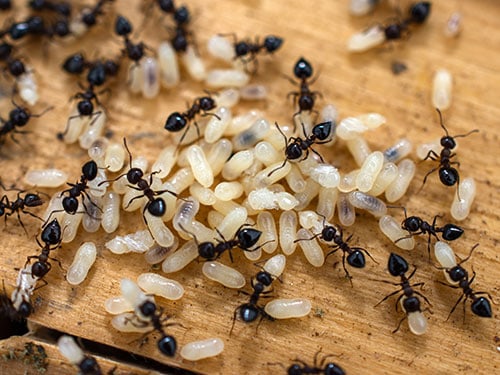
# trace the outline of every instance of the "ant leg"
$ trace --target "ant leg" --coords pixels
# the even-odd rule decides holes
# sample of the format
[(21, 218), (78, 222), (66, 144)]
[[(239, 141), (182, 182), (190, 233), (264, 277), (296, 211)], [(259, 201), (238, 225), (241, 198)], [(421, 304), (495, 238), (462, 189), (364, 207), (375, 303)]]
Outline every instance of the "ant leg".
[(285, 159), (281, 165), (270, 172), (268, 173), (267, 177), (269, 177), (277, 171), (283, 168), (288, 160), (288, 158), (285, 158)]
[(464, 296), (464, 294), (462, 294), (453, 307), (448, 316), (446, 320), (447, 321), (448, 321), (452, 314), (455, 310), (458, 305), (462, 300)]
[[(90, 123), (89, 124), (90, 126), (94, 125), (94, 124), (101, 115), (102, 115), (103, 111), (98, 111), (89, 115), (89, 116), (91, 119)], [(94, 117), (93, 119), (91, 118)]]
[[(331, 251), (326, 254), (325, 258), (326, 258), (331, 255), (338, 251), (340, 249), (338, 248), (340, 247), (336, 246), (332, 248), (335, 249)], [(295, 242), (298, 241), (297, 239)]]
[[(421, 292), (417, 291), (414, 291), (414, 293), (422, 297), (428, 305), (432, 307), (432, 305), (425, 295), (424, 296)], [(417, 285), (416, 283), (414, 286)]]
[(351, 287), (353, 287), (352, 278), (349, 273), (346, 267), (345, 262), (346, 254), (344, 251), (342, 258), (342, 265), (346, 275), (346, 277), (349, 281), (351, 285)]
[[(391, 293), (386, 296), (375, 305), (374, 307), (376, 307), (385, 301), (389, 298), (401, 292), (402, 291), (398, 290), (396, 291)], [(384, 280), (380, 280), (378, 281), (385, 282), (385, 280)], [(392, 284), (394, 283), (387, 282), (385, 283)], [(398, 283), (397, 285), (399, 285)]]
[(232, 331), (233, 331), (237, 315), (238, 311), (239, 311), (241, 310), (241, 306), (238, 306), (234, 311), (233, 315), (232, 324), (229, 335), (230, 336), (232, 335)]
[(366, 249), (359, 247), (354, 247), (350, 249), (354, 250), (358, 250), (363, 252), (367, 254), (374, 263), (379, 264), (371, 255)]
[(395, 309), (398, 313), (399, 309), (399, 303), (401, 300), (405, 295), (403, 294), (401, 294), (395, 302)]
[(407, 318), (406, 314), (405, 317), (404, 317), (399, 321), (398, 325), (395, 330), (392, 331), (392, 334), (394, 334), (399, 331), (401, 325), (403, 321), (405, 321)]
[(421, 160), (423, 161), (422, 162), (428, 159), (435, 161), (439, 159), (439, 155), (433, 150), (430, 150), (427, 154), (425, 158)]
[[(205, 112), (200, 116), (204, 117), (208, 116), (212, 116), (216, 118), (220, 121), (221, 120), (220, 116), (217, 115), (217, 114), (209, 112)], [(199, 137), (199, 132), (198, 135)]]
[(130, 199), (126, 207), (124, 208), (127, 209), (134, 200), (144, 197), (144, 194), (141, 195), (139, 195), (134, 197)]
[[(182, 142), (184, 139), (189, 129), (189, 124), (188, 126), (187, 124), (186, 129), (182, 135), (177, 146), (176, 151), (177, 152), (182, 143)], [(199, 128), (197, 127), (198, 137), (199, 135)]]
[(320, 152), (318, 152), (311, 147), (310, 146), (310, 150), (317, 155), (320, 159), (321, 163), (324, 163), (324, 161), (322, 157), (319, 153)]
[(80, 118), (83, 116), (79, 114), (77, 114), (69, 117), (64, 131), (57, 134), (57, 138), (60, 140), (63, 140), (66, 134), (68, 133), (70, 126), (71, 121), (75, 119), (76, 118)]
[(43, 285), (37, 286), (32, 290), (35, 291), (44, 287), (49, 284), (48, 283), (44, 278), (39, 279), (38, 281), (43, 283)]

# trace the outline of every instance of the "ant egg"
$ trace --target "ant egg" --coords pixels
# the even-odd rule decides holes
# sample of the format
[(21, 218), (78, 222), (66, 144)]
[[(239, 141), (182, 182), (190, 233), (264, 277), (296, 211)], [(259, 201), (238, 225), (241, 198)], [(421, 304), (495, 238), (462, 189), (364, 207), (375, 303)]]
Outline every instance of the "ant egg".
[(80, 224), (83, 218), (83, 212), (78, 212), (74, 214), (69, 214), (65, 212), (63, 215), (61, 222), (61, 228), (64, 228), (62, 235), (62, 243), (68, 243), (73, 241), (76, 236)]
[(375, 151), (366, 158), (357, 175), (355, 184), (358, 190), (365, 192), (369, 191), (372, 187), (378, 175), (382, 169), (384, 162), (384, 158), (383, 153), (379, 151)]
[(446, 243), (442, 241), (437, 241), (434, 246), (434, 254), (441, 267), (446, 268), (452, 268), (457, 265), (456, 258), (454, 252), (450, 246)]
[(106, 150), (105, 159), (105, 164), (108, 168), (108, 170), (112, 172), (116, 172), (120, 170), (123, 166), (125, 162), (126, 153), (121, 143), (116, 143), (114, 142), (109, 144)]
[(246, 170), (253, 164), (254, 160), (254, 154), (253, 150), (244, 150), (236, 153), (232, 155), (230, 159), (224, 164), (222, 171), (222, 177), (226, 180), (233, 180), (239, 177)]
[[(157, 172), (156, 175), (160, 178), (165, 178), (170, 172), (175, 164), (177, 160), (176, 147), (172, 145), (173, 146), (168, 146), (163, 149), (158, 156), (156, 161), (152, 164), (151, 170)], [(142, 168), (140, 169), (144, 170), (147, 168)]]
[(377, 196), (383, 193), (387, 188), (398, 176), (398, 166), (391, 162), (389, 162), (384, 164), (371, 189), (367, 193), (373, 196)]
[(246, 283), (245, 277), (241, 273), (235, 269), (227, 266), (223, 264), (216, 261), (208, 261), (203, 264), (202, 271), (205, 276), (209, 279), (213, 281), (217, 282), (229, 288), (238, 289), (243, 287)]
[(240, 197), (243, 193), (243, 186), (238, 182), (221, 182), (215, 187), (214, 192), (216, 198), (220, 200), (226, 201), (236, 199)]
[(296, 165), (291, 165), (291, 167), (290, 171), (285, 177), (286, 180), (288, 185), (292, 191), (296, 193), (303, 192), (306, 188), (307, 184), (299, 169)]
[(66, 335), (62, 335), (58, 340), (57, 344), (60, 352), (68, 361), (75, 365), (79, 365), (85, 358), (84, 354), (80, 347), (76, 343), (72, 337)]
[(398, 200), (403, 197), (407, 190), (411, 181), (415, 175), (416, 167), (415, 163), (410, 159), (403, 159), (398, 165), (398, 175), (394, 181), (390, 183), (387, 187), (385, 191), (385, 196), (388, 202), (394, 202)]
[(186, 360), (192, 361), (196, 361), (207, 358), (213, 357), (219, 355), (224, 349), (224, 343), (221, 339), (217, 338), (211, 338), (209, 339), (201, 340), (199, 341), (191, 342), (183, 346), (180, 352), (181, 357)]
[(444, 69), (440, 69), (435, 72), (433, 83), (432, 102), (434, 107), (440, 110), (445, 110), (449, 108), (451, 104), (452, 94), (452, 77), (450, 72)]
[(143, 253), (145, 252), (154, 245), (154, 240), (148, 230), (137, 231), (137, 232), (128, 234), (124, 236), (117, 236), (111, 240), (105, 243), (105, 247), (115, 254), (121, 254), (131, 252)]
[(283, 211), (280, 216), (279, 221), (279, 242), (281, 249), (285, 255), (291, 255), (295, 251), (297, 244), (295, 241), (297, 238), (297, 215), (295, 211), (292, 210), (288, 211)]
[(348, 198), (350, 203), (356, 208), (362, 209), (367, 211), (376, 217), (379, 217), (385, 215), (387, 211), (387, 207), (385, 203), (381, 200), (377, 198), (359, 191), (353, 191), (348, 194)]
[(316, 182), (322, 187), (327, 188), (334, 188), (338, 186), (340, 181), (340, 175), (337, 169), (333, 166), (329, 164), (319, 164), (311, 170), (310, 175), (311, 179)]
[[(452, 217), (456, 220), (462, 220), (466, 219), (470, 212), (471, 206), (475, 197), (476, 193), (476, 185), (474, 179), (469, 177), (462, 180), (458, 186), (452, 203), (450, 212)], [(457, 196), (459, 191), (460, 197)]]
[(203, 150), (200, 146), (196, 145), (191, 145), (188, 149), (186, 156), (191, 167), (191, 170), (195, 179), (204, 187), (209, 187), (213, 184), (214, 178), (213, 172), (210, 165), (207, 160), (205, 154)]
[(376, 3), (377, 5), (378, 0), (351, 0), (350, 2), (349, 11), (351, 15), (357, 16), (361, 16), (365, 15), (369, 13), (374, 10)]
[(102, 210), (101, 221), (101, 225), (106, 233), (111, 233), (115, 231), (118, 227), (120, 220), (120, 197), (118, 193), (112, 192), (107, 192), (103, 198)]
[(215, 58), (223, 60), (227, 62), (231, 62), (235, 57), (235, 50), (233, 44), (226, 38), (222, 36), (218, 35), (214, 35), (208, 40), (207, 45), (207, 49), (209, 54)]
[(249, 75), (243, 71), (236, 69), (215, 69), (208, 72), (205, 82), (208, 87), (215, 88), (240, 87), (247, 85), (250, 79)]
[(392, 147), (387, 148), (384, 152), (384, 158), (386, 163), (390, 162), (395, 163), (402, 159), (411, 153), (413, 145), (408, 139), (404, 138), (395, 143)]
[(427, 329), (427, 320), (423, 313), (420, 311), (414, 311), (416, 312), (411, 312), (407, 314), (408, 321), (408, 325), (411, 332), (416, 335), (421, 335), (425, 333)]
[(240, 91), (236, 89), (232, 88), (228, 88), (228, 89), (223, 90), (216, 95), (217, 100), (216, 98), (217, 105), (218, 107), (222, 107), (231, 108), (238, 104), (240, 100)]
[(444, 29), (444, 35), (449, 38), (453, 38), (457, 37), (460, 33), (462, 28), (461, 25), (461, 21), (462, 17), (461, 13), (457, 12), (453, 12), (448, 19), (446, 25)]
[(31, 106), (34, 106), (37, 102), (39, 98), (38, 92), (38, 88), (34, 74), (32, 69), (27, 69), (25, 73), (21, 75), (16, 78), (16, 83), (20, 98)]
[(339, 182), (338, 189), (340, 192), (347, 193), (355, 190), (356, 189), (356, 185), (357, 175), (359, 174), (360, 170), (356, 169), (342, 176), (341, 177)]
[(191, 168), (180, 168), (170, 179), (169, 181), (172, 187), (172, 191), (178, 194), (182, 192), (194, 183), (194, 176)]
[(356, 137), (351, 139), (346, 142), (348, 149), (355, 160), (358, 166), (362, 166), (365, 160), (372, 152), (369, 147), (367, 141), (362, 137)]
[(142, 83), (142, 93), (144, 98), (150, 99), (155, 97), (158, 95), (160, 87), (160, 70), (159, 65), (156, 59), (150, 57), (146, 57), (141, 60), (142, 76), (143, 74)]
[(266, 99), (268, 95), (268, 91), (266, 86), (257, 84), (250, 84), (245, 86), (240, 89), (240, 95), (243, 100), (264, 100)]
[(318, 194), (318, 201), (316, 210), (319, 215), (323, 216), (326, 220), (330, 220), (334, 217), (336, 203), (338, 198), (339, 190), (336, 188), (327, 188), (321, 187)]
[(132, 61), (128, 68), (128, 76), (127, 81), (130, 92), (136, 94), (142, 91), (143, 81), (144, 76), (142, 71), (144, 66), (140, 62), (136, 62)]
[(211, 189), (203, 187), (199, 183), (195, 182), (190, 186), (189, 190), (190, 194), (202, 204), (208, 206), (215, 204), (217, 202), (217, 198), (215, 194)]
[(105, 113), (102, 107), (97, 107), (96, 111), (101, 113), (95, 115), (91, 121), (86, 122), (80, 135), (78, 139), (80, 147), (84, 149), (89, 149), (95, 140), (103, 136), (104, 131), (104, 127), (106, 123), (107, 118)]
[(232, 141), (235, 150), (237, 151), (249, 148), (253, 146), (267, 135), (270, 129), (270, 126), (268, 121), (264, 119), (259, 119), (252, 124), (249, 128), (235, 136)]
[(136, 316), (136, 314), (131, 312), (127, 312), (115, 316), (111, 321), (111, 325), (117, 330), (121, 332), (134, 333), (144, 333), (152, 331), (154, 328), (152, 325), (146, 324)]
[(185, 52), (182, 56), (181, 60), (184, 66), (191, 77), (195, 81), (202, 81), (206, 79), (208, 85), (208, 78), (204, 62), (197, 53), (195, 49), (192, 45), (189, 45)]
[(112, 297), (105, 300), (104, 305), (105, 310), (110, 314), (116, 315), (135, 310), (134, 309), (134, 306), (129, 302), (122, 296), (118, 296), (120, 297)]
[(379, 220), (379, 227), (382, 232), (398, 247), (405, 250), (411, 250), (414, 248), (415, 244), (413, 237), (409, 237), (408, 232), (402, 229), (400, 224), (395, 220), (395, 218), (389, 215), (383, 215)]
[(95, 244), (91, 242), (84, 242), (77, 251), (74, 258), (73, 262), (69, 268), (66, 276), (66, 280), (72, 285), (78, 285), (82, 283), (85, 279), (91, 267), (94, 263), (96, 259), (97, 251)]
[(273, 253), (277, 249), (278, 243), (276, 224), (273, 215), (267, 211), (263, 211), (258, 214), (257, 219), (257, 227), (262, 233), (259, 241), (259, 245), (263, 244), (262, 249), (267, 253)]
[(216, 176), (220, 174), (227, 160), (231, 157), (233, 145), (229, 140), (223, 138), (218, 141), (211, 146), (209, 151), (206, 154), (208, 163), (211, 165), (214, 176)]
[(278, 152), (269, 142), (265, 141), (261, 141), (255, 145), (254, 151), (256, 159), (260, 161), (267, 167), (273, 164), (278, 163), (282, 163), (282, 158)]
[(297, 199), (298, 203), (295, 208), (298, 211), (305, 209), (310, 203), (318, 194), (320, 189), (320, 185), (310, 178), (306, 180), (306, 188), (303, 192), (294, 194), (296, 199)]
[(52, 187), (50, 188), (58, 187), (66, 183), (68, 179), (68, 174), (60, 170), (56, 169), (46, 169), (44, 170), (32, 170), (26, 173), (24, 177), (24, 182), (29, 185), (39, 187)]
[(359, 137), (360, 134), (365, 132), (369, 128), (358, 118), (353, 117), (349, 117), (342, 120), (339, 124), (336, 129), (336, 133), (338, 137), (344, 140), (348, 140), (353, 139)]
[(181, 298), (184, 293), (184, 289), (181, 284), (174, 280), (169, 279), (155, 273), (143, 273), (138, 276), (137, 280), (137, 284), (148, 294), (153, 294), (160, 297), (171, 300), (177, 300)]
[(313, 234), (308, 230), (304, 228), (300, 228), (297, 233), (297, 240), (299, 245), (302, 249), (305, 256), (309, 263), (315, 267), (321, 267), (324, 263), (324, 253)]
[(273, 318), (276, 319), (281, 319), (298, 318), (306, 316), (310, 313), (311, 309), (311, 303), (308, 299), (302, 298), (296, 298), (294, 299), (276, 299), (266, 304), (265, 308), (265, 312)]
[(147, 263), (152, 265), (157, 264), (161, 262), (166, 258), (169, 253), (174, 252), (177, 248), (179, 244), (178, 238), (174, 236), (174, 242), (170, 247), (165, 247), (158, 245), (154, 246), (146, 251), (144, 254), (144, 258)]
[(262, 113), (257, 110), (252, 110), (242, 115), (236, 116), (233, 118), (231, 123), (226, 130), (225, 135), (229, 136), (236, 135), (248, 129), (253, 124), (258, 120), (262, 118)]
[[(439, 155), (441, 151), (440, 138), (435, 138), (432, 142), (421, 144), (417, 147), (416, 152), (418, 158), (422, 160), (426, 158), (428, 154), (431, 150), (435, 152), (438, 156)], [(456, 148), (454, 148), (454, 151), (456, 151)]]
[(196, 243), (192, 240), (187, 242), (179, 249), (175, 252), (169, 255), (165, 259), (162, 264), (162, 271), (165, 273), (172, 273), (181, 270), (198, 257), (198, 247)]
[(89, 233), (93, 233), (97, 231), (101, 224), (102, 200), (103, 199), (95, 197), (91, 199), (93, 203), (89, 203), (86, 210), (84, 211), (82, 221), (82, 225), (85, 231)]
[(356, 215), (355, 214), (355, 208), (350, 202), (348, 198), (347, 194), (340, 193), (338, 197), (337, 203), (338, 217), (341, 225), (346, 227), (354, 224)]
[(144, 213), (144, 216), (151, 234), (156, 242), (161, 246), (167, 247), (171, 246), (174, 242), (174, 236), (170, 230), (165, 224), (161, 217), (155, 216), (151, 214), (147, 209)]
[(228, 108), (222, 107), (218, 107), (217, 111), (214, 114), (210, 119), (205, 127), (204, 138), (207, 143), (213, 143), (220, 139), (223, 135), (226, 129), (229, 125), (231, 121), (232, 117), (232, 113)]
[(358, 53), (363, 52), (380, 45), (383, 44), (386, 39), (384, 29), (379, 25), (375, 25), (354, 35), (349, 39), (347, 46), (348, 51), (351, 52)]
[(166, 88), (171, 88), (176, 86), (179, 84), (180, 78), (179, 67), (176, 53), (172, 46), (169, 42), (161, 42), (158, 48), (158, 58), (160, 73), (160, 77), (162, 86)]
[(235, 207), (227, 213), (222, 221), (217, 228), (217, 229), (222, 235), (225, 239), (229, 239), (233, 237), (240, 227), (246, 223), (248, 216), (247, 210), (242, 207)]
[(270, 274), (275, 278), (279, 278), (283, 272), (285, 268), (286, 264), (286, 258), (283, 254), (279, 254), (272, 257), (266, 261), (263, 267), (264, 270)]

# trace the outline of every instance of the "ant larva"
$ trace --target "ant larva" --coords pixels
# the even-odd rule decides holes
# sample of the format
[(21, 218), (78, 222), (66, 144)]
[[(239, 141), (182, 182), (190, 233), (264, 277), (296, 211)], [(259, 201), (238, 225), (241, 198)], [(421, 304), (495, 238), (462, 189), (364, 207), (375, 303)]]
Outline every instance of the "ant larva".
[[(492, 317), (492, 309), (489, 300), (481, 295), (487, 295), (493, 302), (493, 299), (489, 293), (481, 291), (475, 293), (471, 287), (476, 275), (474, 270), (472, 276), (469, 280), (468, 271), (463, 268), (462, 264), (469, 260), (473, 252), (480, 244), (476, 244), (472, 248), (468, 256), (457, 264), (451, 267), (436, 267), (439, 269), (443, 269), (447, 274), (449, 281), (453, 282), (455, 285), (446, 284), (440, 281), (439, 282), (444, 285), (456, 289), (462, 289), (462, 294), (453, 307), (448, 316), (447, 319), (448, 320), (460, 302), (464, 299), (463, 303), (464, 315), (464, 323), (465, 321), (465, 305), (467, 300), (471, 299), (471, 310), (475, 315), (488, 318)], [(450, 255), (454, 260), (454, 253)], [(447, 248), (452, 252), (451, 248)]]
[(397, 300), (395, 306), (397, 312), (400, 301), (406, 316), (401, 319), (397, 327), (391, 333), (396, 333), (404, 320), (408, 319), (408, 324), (411, 332), (417, 335), (424, 334), (427, 328), (427, 320), (422, 312), (421, 303), (418, 296), (422, 297), (429, 306), (431, 306), (430, 302), (423, 294), (418, 291), (414, 290), (414, 287), (423, 286), (423, 282), (414, 284), (410, 284), (410, 280), (414, 275), (417, 269), (416, 267), (407, 278), (406, 273), (410, 270), (407, 262), (403, 257), (391, 252), (388, 263), (388, 270), (392, 276), (401, 278), (401, 283), (394, 283), (384, 280), (376, 280), (393, 285), (400, 286), (400, 289), (388, 295), (376, 304), (375, 307), (396, 294), (401, 293)]
[(83, 351), (80, 347), (71, 336), (63, 335), (58, 339), (57, 344), (60, 352), (64, 357), (74, 365), (77, 366), (81, 374), (86, 375), (101, 375), (102, 373), (99, 365), (94, 357), (87, 355), (85, 355)]
[(402, 206), (387, 206), (391, 208), (399, 208), (403, 209), (405, 217), (401, 224), (401, 228), (409, 232), (409, 235), (400, 238), (395, 241), (396, 243), (407, 238), (410, 238), (416, 235), (424, 234), (428, 234), (428, 239), (427, 244), (429, 256), (430, 258), (430, 251), (431, 237), (434, 236), (439, 241), (437, 233), (441, 233), (442, 238), (447, 241), (452, 241), (460, 238), (464, 231), (462, 228), (454, 224), (448, 223), (441, 227), (436, 226), (437, 218), (443, 217), (439, 215), (435, 215), (433, 219), (432, 224), (424, 220), (418, 216), (412, 216), (408, 217), (406, 208)]
[(325, 363), (328, 358), (336, 356), (332, 354), (326, 355), (318, 363), (318, 357), (322, 350), (322, 347), (315, 354), (313, 360), (313, 365), (311, 366), (305, 362), (297, 358), (293, 360), (294, 364), (290, 365), (287, 369), (282, 363), (269, 363), (269, 365), (278, 365), (287, 371), (287, 375), (300, 375), (313, 374), (336, 375), (345, 375), (346, 373), (340, 366), (332, 362)]
[(170, 132), (178, 132), (185, 128), (186, 128), (179, 141), (178, 147), (179, 147), (186, 135), (191, 121), (193, 121), (197, 131), (198, 138), (200, 138), (200, 132), (199, 127), (196, 121), (194, 121), (195, 116), (199, 114), (202, 116), (213, 116), (220, 120), (219, 116), (213, 113), (207, 112), (216, 108), (216, 101), (209, 95), (196, 98), (191, 106), (184, 112), (175, 112), (169, 115), (165, 123), (164, 128)]
[[(315, 150), (311, 147), (314, 145), (324, 144), (330, 142), (330, 139), (327, 139), (330, 135), (332, 127), (332, 121), (326, 121), (313, 126), (311, 135), (307, 135), (304, 123), (302, 123), (302, 127), (304, 135), (304, 139), (297, 137), (293, 137), (287, 138), (277, 123), (274, 124), (285, 140), (285, 159), (281, 165), (269, 173), (268, 177), (280, 169), (284, 167), (287, 161), (301, 161), (306, 159), (309, 155), (309, 150), (318, 156), (321, 162), (324, 163), (322, 156)], [(305, 152), (305, 156), (302, 158), (304, 152)]]
[[(460, 178), (458, 170), (451, 165), (455, 165), (460, 166), (460, 162), (450, 160), (457, 155), (452, 151), (456, 146), (455, 138), (464, 137), (480, 131), (478, 129), (474, 129), (465, 134), (450, 136), (443, 122), (441, 111), (437, 107), (436, 109), (439, 115), (441, 128), (442, 127), (447, 135), (441, 138), (440, 143), (443, 148), (439, 155), (431, 149), (423, 160), (431, 159), (431, 160), (440, 162), (438, 166), (430, 170), (425, 176), (422, 185), (422, 189), (425, 184), (428, 176), (437, 170), (439, 170), (439, 178), (443, 185), (448, 186), (452, 186), (456, 184), (459, 186)], [(459, 194), (458, 188), (456, 193)]]

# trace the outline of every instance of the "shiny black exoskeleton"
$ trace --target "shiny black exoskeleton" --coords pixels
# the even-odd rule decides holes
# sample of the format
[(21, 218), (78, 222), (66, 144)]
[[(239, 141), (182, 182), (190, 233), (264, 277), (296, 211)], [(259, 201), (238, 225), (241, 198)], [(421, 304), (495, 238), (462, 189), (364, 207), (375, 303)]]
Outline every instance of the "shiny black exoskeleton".
[(26, 125), (32, 117), (40, 117), (48, 111), (54, 107), (49, 107), (42, 112), (38, 114), (32, 114), (27, 108), (18, 106), (14, 101), (13, 103), (16, 107), (9, 112), (9, 119), (5, 120), (0, 117), (0, 121), (2, 124), (0, 128), (0, 145), (4, 142), (6, 135), (10, 134), (11, 138), (14, 142), (18, 143), (14, 136), (16, 134), (25, 134), (29, 132), (22, 130), (18, 130)]
[(49, 259), (57, 261), (61, 267), (59, 260), (49, 257), (50, 252), (60, 247), (62, 239), (62, 230), (56, 218), (44, 226), (42, 232), (41, 239), (44, 244), (43, 246), (37, 238), (37, 242), (41, 248), (41, 252), (40, 255), (32, 256), (28, 256), (26, 264), (27, 264), (33, 259), (38, 259), (32, 264), (31, 273), (32, 271), (32, 276), (41, 279), (51, 270), (51, 265)]
[(87, 75), (87, 81), (92, 87), (104, 85), (108, 77), (117, 76), (120, 67), (119, 62), (111, 59), (100, 59), (93, 61), (88, 61), (80, 52), (67, 57), (61, 68), (68, 73), (76, 75), (82, 74), (86, 70), (88, 70)]
[(332, 355), (328, 355), (324, 356), (322, 360), (318, 364), (318, 357), (320, 352), (321, 354), (321, 349), (315, 354), (312, 366), (301, 360), (297, 358), (292, 362), (298, 362), (291, 365), (287, 368), (287, 374), (290, 375), (322, 374), (325, 375), (346, 375), (345, 371), (338, 365), (332, 362), (325, 363), (327, 358), (334, 356)]
[(78, 365), (79, 371), (80, 369), (81, 374), (86, 375), (100, 375), (102, 374), (102, 370), (101, 370), (99, 365), (94, 357), (89, 356), (85, 356), (82, 360)]
[[(309, 155), (309, 151), (311, 151), (319, 157), (322, 163), (324, 163), (322, 156), (311, 147), (314, 145), (324, 144), (330, 142), (329, 136), (333, 125), (331, 121), (327, 121), (316, 125), (313, 127), (311, 135), (307, 135), (304, 124), (302, 124), (304, 139), (297, 137), (293, 137), (287, 138), (277, 123), (274, 124), (285, 140), (285, 158), (282, 164), (267, 175), (270, 176), (278, 170), (284, 167), (288, 160), (296, 161), (305, 160)], [(302, 159), (302, 157), (305, 151), (305, 155)]]
[(119, 36), (123, 37), (124, 44), (124, 48), (122, 51), (123, 56), (127, 56), (130, 60), (135, 62), (137, 64), (141, 59), (144, 55), (144, 52), (146, 47), (144, 42), (134, 43), (129, 39), (129, 35), (132, 33), (133, 29), (132, 25), (128, 19), (124, 17), (119, 15), (115, 22), (115, 33)]
[(431, 3), (423, 1), (424, 2), (418, 2), (412, 5), (409, 9), (408, 16), (403, 20), (394, 22), (385, 26), (384, 29), (386, 40), (395, 40), (400, 39), (410, 33), (410, 27), (415, 24), (417, 25), (422, 24), (425, 22), (430, 14), (431, 8)]
[[(435, 168), (431, 169), (425, 176), (423, 181), (422, 188), (425, 184), (428, 176), (439, 169), (439, 177), (443, 185), (448, 186), (452, 186), (456, 184), (459, 186), (460, 179), (458, 170), (451, 165), (455, 165), (460, 166), (460, 162), (450, 160), (457, 155), (452, 151), (456, 146), (455, 138), (461, 137), (465, 137), (480, 130), (475, 129), (465, 134), (460, 135), (450, 136), (445, 126), (444, 125), (442, 115), (440, 110), (435, 108), (439, 115), (441, 127), (445, 130), (446, 136), (441, 138), (440, 143), (443, 148), (439, 155), (431, 149), (423, 160), (430, 159), (434, 161), (438, 161), (439, 165)], [(457, 194), (459, 194), (459, 189), (457, 189)]]

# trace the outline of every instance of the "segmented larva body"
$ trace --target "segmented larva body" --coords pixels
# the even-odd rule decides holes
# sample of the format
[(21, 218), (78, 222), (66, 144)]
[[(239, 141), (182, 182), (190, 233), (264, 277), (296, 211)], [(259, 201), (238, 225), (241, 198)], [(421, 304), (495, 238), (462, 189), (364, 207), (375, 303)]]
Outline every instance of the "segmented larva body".
[(292, 210), (288, 211), (283, 211), (280, 216), (279, 223), (279, 241), (281, 249), (285, 255), (291, 255), (295, 250), (297, 245), (296, 241), (297, 237), (297, 215), (295, 211)]
[(115, 254), (122, 254), (130, 252), (134, 252), (143, 253), (153, 246), (155, 242), (153, 238), (148, 230), (143, 230), (128, 234), (124, 236), (117, 236), (111, 240), (105, 243), (105, 247)]
[(180, 352), (181, 357), (187, 360), (192, 361), (196, 361), (207, 358), (213, 357), (219, 355), (224, 349), (224, 343), (222, 339), (218, 338), (211, 338), (207, 339), (196, 341), (185, 344), (182, 348)]
[(310, 313), (311, 309), (311, 303), (308, 299), (302, 298), (296, 298), (294, 299), (276, 299), (266, 304), (265, 308), (265, 312), (269, 315), (275, 319), (283, 319), (298, 318), (306, 316)]
[(387, 236), (395, 245), (402, 249), (407, 250), (411, 250), (414, 248), (415, 244), (413, 237), (409, 236), (409, 233), (401, 228), (400, 222), (397, 222), (395, 218), (389, 215), (383, 215), (379, 220), (379, 227), (383, 234)]
[(271, 213), (267, 211), (263, 211), (258, 214), (257, 219), (257, 227), (262, 233), (260, 238), (258, 244), (262, 244), (262, 249), (267, 253), (273, 253), (277, 249), (278, 245), (278, 238), (276, 225), (274, 217)]
[(297, 236), (298, 244), (302, 249), (305, 256), (309, 263), (315, 267), (321, 267), (324, 263), (325, 258), (324, 253), (313, 234), (308, 230), (304, 228), (298, 229)]
[(169, 279), (155, 273), (144, 273), (139, 275), (137, 282), (138, 286), (142, 289), (148, 294), (151, 294), (171, 300), (179, 300), (184, 294), (184, 289), (180, 283), (174, 280)]
[(215, 116), (212, 116), (209, 120), (205, 128), (204, 137), (205, 141), (210, 144), (215, 142), (220, 139), (231, 122), (232, 116), (230, 109), (224, 107), (220, 107), (214, 112)]
[(166, 257), (162, 264), (162, 271), (165, 273), (171, 273), (176, 272), (181, 270), (198, 257), (198, 245), (192, 240), (187, 242), (183, 245), (175, 252), (171, 254)]
[(351, 204), (356, 208), (362, 209), (367, 211), (376, 217), (379, 217), (385, 215), (387, 211), (387, 207), (385, 203), (381, 200), (377, 198), (359, 191), (354, 191), (347, 194), (348, 199)]
[(94, 263), (96, 259), (97, 253), (97, 248), (93, 242), (84, 242), (77, 251), (74, 258), (73, 262), (69, 268), (66, 276), (66, 280), (72, 285), (78, 285), (82, 283), (87, 276), (90, 269)]
[(246, 283), (245, 277), (238, 271), (233, 268), (216, 261), (208, 261), (203, 264), (202, 271), (205, 276), (209, 279), (217, 282), (229, 288), (238, 289), (242, 288)]
[(65, 172), (58, 169), (45, 169), (43, 170), (32, 170), (26, 173), (24, 177), (24, 182), (29, 185), (39, 187), (48, 187), (53, 188), (61, 186), (67, 182), (69, 175)]
[[(107, 118), (106, 114), (102, 107), (97, 106), (94, 112), (100, 112), (100, 114), (91, 117), (89, 116), (90, 121), (85, 122), (82, 130), (78, 138), (79, 144), (81, 148), (85, 149), (89, 149), (95, 140), (96, 140), (103, 136), (104, 131)], [(86, 115), (82, 117), (87, 117)], [(71, 120), (75, 121), (76, 119)]]
[(243, 71), (238, 69), (215, 69), (208, 72), (206, 78), (205, 82), (208, 87), (213, 88), (241, 87), (247, 85), (250, 79), (249, 75)]
[(162, 86), (166, 88), (171, 88), (177, 86), (180, 80), (179, 66), (176, 53), (171, 44), (167, 41), (160, 43), (158, 50), (158, 60), (160, 71), (160, 78)]
[[(460, 181), (460, 182), (455, 193), (450, 212), (453, 218), (460, 221), (466, 219), (470, 212), (470, 210), (476, 194), (476, 185), (474, 179), (469, 177)], [(460, 196), (461, 197), (457, 196), (459, 191)]]
[(398, 200), (403, 197), (406, 192), (408, 188), (410, 183), (414, 176), (416, 171), (416, 165), (412, 160), (408, 159), (403, 159), (398, 165), (398, 176), (389, 184), (385, 190), (385, 196), (388, 202), (394, 202)]
[[(211, 86), (208, 82), (209, 78), (209, 74), (207, 74), (204, 62), (198, 54), (192, 45), (188, 45), (186, 50), (181, 57), (181, 61), (186, 69), (191, 78), (195, 81), (201, 81), (206, 80), (206, 85)], [(226, 87), (230, 87), (234, 85), (229, 85)]]
[(337, 204), (337, 209), (339, 221), (342, 226), (346, 227), (350, 226), (354, 224), (356, 215), (355, 214), (355, 209), (348, 198), (347, 194), (340, 193), (338, 197)]

